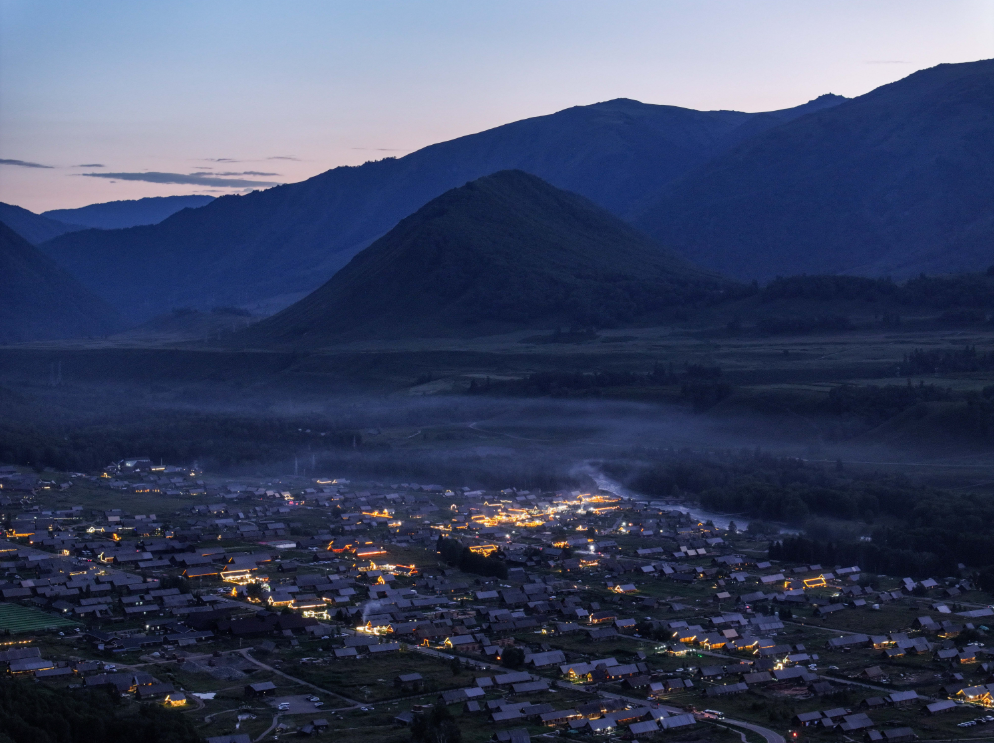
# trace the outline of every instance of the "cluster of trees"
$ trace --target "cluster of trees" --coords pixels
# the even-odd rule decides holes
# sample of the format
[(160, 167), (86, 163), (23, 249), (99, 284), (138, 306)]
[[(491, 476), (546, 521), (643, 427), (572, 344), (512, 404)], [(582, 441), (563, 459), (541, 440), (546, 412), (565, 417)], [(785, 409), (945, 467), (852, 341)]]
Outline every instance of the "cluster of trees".
[(705, 412), (732, 395), (734, 388), (730, 383), (719, 380), (694, 380), (682, 384), (680, 392), (681, 398), (688, 402), (695, 412)]
[(461, 743), (462, 737), (460, 728), (446, 705), (442, 704), (436, 704), (427, 709), (416, 714), (411, 725), (411, 736), (413, 743)]
[(989, 386), (984, 388), (982, 396), (971, 397), (967, 400), (964, 421), (967, 430), (977, 438), (989, 442), (994, 441), (994, 386)]
[[(957, 564), (963, 563), (976, 568), (994, 568), (994, 506), (987, 497), (921, 488), (891, 488), (888, 497), (877, 499), (882, 519), (867, 519), (867, 534), (859, 538), (821, 539), (805, 536), (789, 537), (770, 545), (770, 558), (793, 561), (832, 564), (857, 564), (867, 571), (891, 574), (905, 574), (921, 577), (954, 574)], [(843, 488), (836, 488), (840, 497), (846, 496)]]
[(137, 453), (168, 462), (189, 464), (196, 460), (207, 465), (222, 467), (284, 460), (309, 447), (317, 451), (362, 445), (362, 434), (357, 431), (330, 431), (321, 436), (307, 432), (302, 421), (265, 417), (175, 412), (144, 412), (140, 414), (115, 416), (87, 423), (66, 426), (55, 420), (20, 421), (0, 415), (0, 462), (34, 467), (39, 470), (47, 466), (64, 471), (91, 471)]
[(850, 330), (854, 327), (849, 317), (841, 315), (828, 315), (806, 316), (790, 315), (792, 316), (769, 316), (761, 318), (757, 321), (757, 329), (761, 332), (767, 334), (803, 333)]
[(537, 372), (520, 379), (471, 381), (468, 392), (472, 394), (492, 394), (553, 397), (598, 396), (611, 389), (662, 387), (679, 387), (679, 398), (688, 403), (697, 411), (705, 411), (733, 393), (735, 387), (722, 379), (721, 367), (687, 364), (678, 372), (671, 364), (667, 366), (657, 364), (650, 372), (622, 370), (587, 372), (553, 371)]
[[(870, 426), (874, 426), (910, 410), (919, 418), (924, 418), (932, 411), (928, 403), (939, 402), (954, 403), (943, 408), (942, 415), (937, 421), (949, 436), (986, 444), (994, 441), (994, 386), (985, 387), (982, 391), (955, 392), (951, 389), (922, 383), (913, 386), (910, 382), (905, 385), (862, 386), (844, 385), (831, 390), (825, 401), (800, 412), (854, 415)], [(920, 374), (923, 368), (931, 368), (915, 360), (906, 370), (911, 371), (913, 365)], [(944, 352), (927, 352), (925, 356), (936, 357)], [(994, 353), (988, 362), (994, 370)]]
[[(975, 548), (971, 541), (973, 534), (987, 533), (988, 527), (974, 522), (990, 518), (994, 533), (994, 506), (980, 496), (953, 492), (910, 482), (899, 476), (868, 474), (860, 477), (844, 472), (833, 478), (824, 469), (820, 476), (790, 478), (787, 469), (765, 473), (759, 472), (744, 476), (731, 476), (727, 483), (704, 490), (699, 495), (702, 505), (710, 509), (800, 526), (812, 515), (850, 521), (861, 521), (869, 524), (896, 519), (911, 528), (928, 529), (944, 528), (952, 535), (949, 539), (961, 541), (958, 553), (974, 552), (975, 561), (984, 564), (988, 554), (994, 564), (994, 542), (991, 549)], [(883, 534), (877, 532), (873, 541), (879, 544)], [(904, 533), (894, 544), (899, 544), (907, 537)], [(921, 545), (927, 549), (930, 543), (926, 540)]]
[[(898, 475), (850, 472), (840, 461), (831, 467), (795, 459), (772, 457), (756, 451), (705, 458), (674, 453), (672, 461), (635, 469), (623, 462), (605, 462), (604, 471), (624, 480), (629, 487), (651, 496), (682, 495), (696, 497), (704, 508), (750, 519), (750, 531), (759, 531), (766, 521), (806, 528), (807, 536), (788, 537), (771, 544), (770, 558), (812, 563), (860, 565), (864, 570), (921, 577), (953, 574), (958, 562), (980, 569), (990, 566), (994, 587), (994, 502), (989, 497), (919, 484)], [(994, 401), (981, 401), (994, 409)]]
[(458, 540), (446, 538), (440, 535), (436, 544), (436, 550), (445, 562), (454, 567), (458, 567), (462, 571), (488, 577), (506, 578), (508, 574), (507, 566), (500, 551), (489, 556), (472, 552), (469, 547), (461, 544)]
[(808, 300), (831, 301), (845, 300), (852, 301), (877, 301), (894, 298), (901, 292), (901, 287), (889, 278), (879, 279), (838, 275), (824, 275), (808, 276), (778, 277), (763, 287), (759, 294), (760, 302), (801, 299)]
[(200, 743), (202, 739), (189, 719), (178, 712), (166, 709), (162, 705), (144, 704), (137, 709), (124, 707), (118, 695), (104, 690), (55, 690), (26, 680), (0, 679), (0, 743)]
[(857, 565), (865, 571), (896, 575), (906, 575), (920, 578), (955, 573), (956, 560), (947, 555), (931, 551), (919, 551), (876, 544), (869, 541), (849, 541), (835, 542), (798, 536), (771, 543), (769, 549), (770, 559), (830, 564)]
[(522, 343), (548, 344), (565, 343), (577, 343), (595, 340), (599, 337), (594, 327), (582, 327), (570, 326), (567, 331), (558, 326), (550, 335), (538, 335), (522, 339)]
[(800, 299), (805, 300), (887, 302), (915, 307), (924, 307), (941, 310), (961, 308), (994, 308), (994, 266), (983, 274), (964, 274), (945, 276), (920, 276), (899, 284), (888, 278), (877, 279), (852, 276), (828, 275), (779, 277), (758, 291), (761, 302)]
[(703, 507), (720, 512), (739, 513), (755, 518), (802, 526), (813, 516), (872, 522), (879, 514), (890, 514), (907, 504), (907, 498), (919, 496), (912, 486), (900, 487), (884, 482), (869, 482), (857, 481), (847, 484), (824, 485), (796, 482), (783, 485), (756, 478), (743, 480), (726, 487), (710, 489), (699, 494)]
[(522, 648), (514, 646), (507, 646), (501, 653), (501, 664), (509, 668), (516, 669), (521, 667), (525, 661), (525, 653)]
[(915, 386), (909, 380), (905, 385), (863, 386), (844, 384), (833, 388), (828, 392), (827, 407), (828, 411), (834, 414), (853, 414), (871, 424), (878, 424), (904, 411), (921, 403), (949, 400), (953, 398), (952, 390), (921, 382)]
[(722, 456), (695, 456), (688, 452), (674, 452), (653, 464), (639, 464), (634, 466), (627, 461), (607, 461), (601, 464), (604, 471), (614, 477), (623, 480), (628, 487), (646, 495), (663, 497), (688, 494), (697, 495), (712, 489), (727, 489), (742, 483), (758, 481), (783, 487), (793, 484), (817, 486), (832, 483), (832, 477), (821, 467), (812, 466), (799, 459), (772, 456), (758, 450), (728, 451)]
[[(721, 367), (687, 365), (681, 370), (658, 364), (650, 372), (620, 370), (589, 372), (546, 371), (534, 373), (520, 379), (502, 380), (472, 380), (467, 392), (474, 395), (501, 395), (555, 397), (594, 397), (610, 394), (643, 395), (639, 390), (665, 389), (670, 401), (687, 403), (697, 412), (707, 411), (736, 392), (736, 387), (723, 378)], [(979, 396), (975, 393), (954, 393), (951, 389), (920, 381), (916, 386), (909, 381), (905, 384), (863, 385), (845, 384), (832, 388), (826, 396), (798, 395), (778, 398), (781, 408), (803, 415), (852, 416), (873, 427), (911, 409), (919, 408), (924, 416), (928, 411), (927, 403), (952, 401), (960, 404), (954, 414), (962, 424), (961, 431), (975, 438), (990, 439), (994, 432), (994, 386)], [(907, 356), (899, 369), (902, 374), (914, 375), (938, 371), (959, 372), (994, 369), (994, 352), (979, 354), (973, 346), (960, 351), (918, 350)]]
[(954, 327), (975, 325), (982, 324), (988, 321), (987, 313), (984, 309), (978, 308), (957, 308), (943, 311), (938, 318), (939, 323)]
[(696, 364), (686, 364), (678, 371), (673, 364), (665, 365), (656, 363), (651, 371), (614, 370), (589, 372), (569, 371), (547, 371), (533, 373), (521, 379), (496, 381), (488, 378), (481, 382), (472, 381), (469, 391), (478, 392), (490, 391), (507, 393), (552, 395), (617, 387), (676, 386), (693, 382), (717, 381), (723, 377), (721, 367)]
[(917, 375), (945, 373), (963, 373), (994, 370), (994, 351), (986, 353), (978, 352), (975, 346), (966, 346), (961, 350), (925, 349), (916, 349), (905, 356), (899, 368), (899, 374), (912, 376)]

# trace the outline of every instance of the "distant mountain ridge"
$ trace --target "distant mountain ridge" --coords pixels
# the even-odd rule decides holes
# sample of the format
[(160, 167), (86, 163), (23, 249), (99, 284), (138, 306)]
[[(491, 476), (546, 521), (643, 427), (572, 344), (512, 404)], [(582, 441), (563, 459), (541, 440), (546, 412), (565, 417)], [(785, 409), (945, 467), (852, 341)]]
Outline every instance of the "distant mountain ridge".
[(687, 303), (721, 296), (730, 283), (698, 269), (658, 245), (609, 212), (578, 195), (561, 190), (523, 171), (500, 171), (444, 193), (399, 223), (394, 229), (365, 249), (323, 286), (289, 308), (240, 334), (247, 345), (311, 345), (334, 339), (422, 337), (487, 334), (557, 324), (601, 327), (628, 324), (661, 314)]
[(31, 244), (36, 245), (67, 233), (86, 229), (83, 225), (75, 224), (67, 224), (57, 220), (39, 215), (21, 207), (0, 202), (0, 221)]
[(845, 273), (902, 278), (924, 273), (970, 272), (986, 269), (994, 260), (994, 60), (930, 68), (826, 110), (816, 112), (760, 134), (664, 186), (653, 202), (645, 204), (633, 223), (694, 262), (742, 279), (767, 279), (779, 275)]
[(0, 344), (39, 340), (106, 335), (121, 329), (122, 322), (115, 310), (80, 285), (75, 279), (23, 238), (0, 221)]
[(60, 209), (43, 212), (41, 216), (67, 223), (101, 229), (122, 229), (136, 226), (157, 224), (183, 209), (203, 207), (215, 199), (211, 195), (188, 195), (184, 196), (150, 197), (133, 200), (124, 200), (93, 204), (88, 206), (70, 209)]
[(177, 213), (156, 226), (61, 237), (45, 245), (45, 250), (95, 291), (134, 319), (145, 319), (181, 306), (208, 307), (219, 304), (237, 305), (315, 289), (367, 245), (435, 197), (475, 179), (505, 169), (520, 169), (538, 176), (557, 187), (574, 191), (623, 217), (668, 182), (763, 130), (843, 101), (839, 96), (825, 96), (793, 109), (757, 114), (728, 111), (704, 112), (621, 99), (528, 119), (424, 148), (410, 155), (331, 170), (308, 180), (242, 196), (223, 196), (203, 208)]
[(100, 203), (74, 209), (51, 210), (38, 214), (18, 206), (0, 202), (0, 220), (30, 243), (37, 245), (65, 234), (91, 229), (118, 229), (142, 225), (154, 225), (185, 208), (198, 208), (212, 202), (215, 197), (203, 195), (156, 197)]

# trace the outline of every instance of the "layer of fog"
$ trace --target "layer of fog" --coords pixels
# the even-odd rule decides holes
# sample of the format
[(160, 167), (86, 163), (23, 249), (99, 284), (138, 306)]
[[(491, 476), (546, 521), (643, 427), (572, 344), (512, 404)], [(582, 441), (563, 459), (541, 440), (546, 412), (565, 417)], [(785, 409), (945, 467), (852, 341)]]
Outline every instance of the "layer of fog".
[[(32, 396), (18, 410), (44, 424), (55, 419), (65, 428), (139, 420), (151, 412), (290, 421), (314, 432), (313, 441), (283, 461), (248, 465), (233, 474), (332, 476), (349, 475), (382, 479), (438, 482), (452, 477), (445, 485), (494, 486), (505, 480), (508, 486), (589, 480), (591, 462), (614, 460), (651, 463), (679, 456), (694, 458), (760, 450), (770, 455), (833, 463), (838, 460), (870, 466), (914, 468), (918, 465), (972, 468), (990, 463), (944, 455), (943, 459), (883, 446), (851, 445), (826, 440), (818, 422), (794, 414), (721, 416), (693, 412), (683, 407), (597, 399), (521, 398), (465, 395), (345, 394), (341, 388), (325, 393), (313, 387), (303, 392), (219, 384), (132, 385), (78, 384), (52, 389), (23, 390)], [(329, 447), (320, 432), (357, 431), (362, 442), (355, 447)]]

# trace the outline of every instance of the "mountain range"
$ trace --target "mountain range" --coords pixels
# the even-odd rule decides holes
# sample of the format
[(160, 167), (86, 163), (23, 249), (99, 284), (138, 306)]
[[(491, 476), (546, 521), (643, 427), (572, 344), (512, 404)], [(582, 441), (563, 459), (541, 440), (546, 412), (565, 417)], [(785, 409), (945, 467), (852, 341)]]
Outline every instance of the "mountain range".
[(8, 226), (0, 222), (0, 343), (5, 344), (23, 341), (106, 335), (122, 328), (121, 318), (110, 306), (84, 288), (75, 279)]
[(79, 232), (46, 243), (45, 250), (87, 285), (137, 321), (182, 306), (241, 305), (279, 295), (302, 295), (323, 283), (365, 247), (429, 201), (456, 186), (500, 170), (519, 169), (537, 175), (554, 186), (578, 193), (624, 218), (667, 183), (763, 131), (845, 101), (830, 94), (793, 109), (755, 114), (730, 111), (699, 111), (622, 99), (568, 109), (551, 115), (524, 120), (425, 148), (404, 157), (333, 169), (308, 180), (240, 196), (224, 196), (199, 209), (179, 212), (158, 225), (106, 232)]
[(119, 229), (143, 225), (155, 225), (183, 209), (203, 207), (213, 201), (214, 197), (207, 195), (187, 195), (185, 196), (149, 197), (133, 200), (124, 200), (94, 204), (79, 208), (51, 210), (43, 212), (41, 216), (66, 223), (90, 228), (107, 229)]
[(67, 233), (84, 229), (83, 225), (69, 224), (37, 214), (18, 206), (0, 202), (0, 219), (5, 225), (31, 244), (36, 245)]
[(36, 245), (67, 233), (93, 228), (106, 230), (156, 224), (183, 209), (201, 207), (213, 201), (214, 197), (203, 195), (156, 197), (100, 203), (78, 208), (53, 210), (37, 214), (21, 207), (0, 202), (0, 220), (29, 242)]
[(767, 279), (779, 275), (844, 273), (902, 278), (918, 274), (983, 270), (994, 260), (994, 59), (966, 64), (947, 64), (920, 71), (869, 93), (761, 133), (667, 184), (659, 195), (631, 217), (634, 224), (698, 264), (741, 279)]
[[(523, 171), (585, 199), (637, 228), (639, 244), (673, 260), (675, 253), (704, 270), (743, 280), (806, 273), (905, 277), (925, 271), (936, 273), (983, 270), (991, 263), (994, 211), (994, 60), (930, 68), (851, 100), (829, 95), (793, 109), (757, 114), (726, 111), (701, 112), (622, 99), (564, 110), (427, 147), (410, 155), (331, 170), (306, 181), (239, 196), (224, 196), (198, 208), (180, 210), (158, 224), (117, 229), (81, 229), (12, 207), (0, 207), (37, 240), (62, 230), (40, 248), (133, 323), (182, 307), (201, 308), (250, 304), (280, 308), (316, 289), (347, 264), (353, 280), (388, 254), (407, 261), (407, 280), (427, 290), (450, 275), (411, 257), (413, 248), (393, 228), (415, 214), (437, 242), (443, 226), (489, 260), (518, 260), (521, 270), (498, 266), (515, 286), (528, 285), (525, 268), (537, 272), (536, 287), (562, 272), (526, 256), (492, 251), (461, 221), (428, 220), (418, 209), (474, 180), (507, 170)], [(528, 238), (504, 237), (524, 251), (537, 244), (549, 245), (551, 224), (565, 230), (570, 218), (547, 207)], [(352, 291), (357, 309), (366, 306), (345, 283), (328, 283), (320, 300), (311, 297), (294, 309), (300, 318)], [(580, 264), (610, 273), (614, 256), (607, 243), (594, 241), (577, 254)], [(517, 186), (534, 195), (542, 190), (519, 174), (500, 183), (504, 201), (513, 201), (507, 190)], [(456, 333), (454, 324), (426, 314), (422, 327)], [(402, 313), (394, 318), (407, 328), (420, 325), (417, 318)], [(322, 314), (323, 333), (345, 332)], [(605, 263), (596, 263), (589, 252), (599, 243)], [(624, 316), (618, 307), (608, 310), (607, 323)], [(562, 320), (578, 321), (582, 313), (559, 312)], [(302, 333), (300, 324), (273, 333)], [(570, 294), (578, 274), (559, 289)], [(460, 258), (453, 275), (467, 277)], [(353, 312), (352, 323), (364, 325), (363, 315)], [(454, 305), (464, 310), (473, 303), (467, 298)], [(498, 326), (510, 317), (489, 315)], [(499, 231), (502, 219), (484, 222)], [(378, 319), (375, 333), (387, 333)], [(520, 197), (515, 208), (528, 212)]]
[(449, 191), (428, 203), (362, 252), (320, 288), (282, 312), (255, 325), (241, 335), (251, 344), (312, 344), (332, 339), (391, 338), (499, 333), (523, 328), (556, 325), (601, 327), (630, 324), (706, 298), (720, 296), (729, 286), (727, 281), (701, 271), (584, 197), (556, 188), (530, 174), (517, 170), (498, 172)]

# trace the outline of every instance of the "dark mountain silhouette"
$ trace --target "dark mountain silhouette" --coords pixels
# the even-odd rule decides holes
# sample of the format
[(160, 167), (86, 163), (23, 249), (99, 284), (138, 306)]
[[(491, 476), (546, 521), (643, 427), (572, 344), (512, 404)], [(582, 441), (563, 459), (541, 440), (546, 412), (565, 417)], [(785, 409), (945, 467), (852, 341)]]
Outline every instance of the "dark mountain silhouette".
[(0, 222), (0, 343), (6, 343), (108, 334), (122, 328), (119, 316), (111, 307), (81, 286), (75, 279), (6, 225)]
[(224, 196), (200, 209), (183, 211), (154, 226), (62, 237), (46, 244), (45, 250), (86, 284), (130, 316), (144, 319), (183, 306), (239, 305), (285, 294), (314, 290), (365, 247), (436, 196), (476, 178), (505, 169), (521, 169), (588, 198), (625, 218), (635, 205), (673, 179), (760, 131), (845, 100), (836, 96), (824, 96), (799, 108), (765, 114), (720, 111), (704, 112), (621, 99), (525, 120), (428, 147), (406, 156), (331, 170), (308, 180), (242, 196)]
[(634, 219), (636, 225), (699, 264), (744, 279), (807, 273), (847, 273), (904, 277), (921, 273), (976, 271), (990, 265), (994, 247), (994, 60), (937, 66), (833, 107), (766, 131), (665, 186), (658, 198)]
[(659, 246), (618, 218), (583, 197), (556, 188), (523, 171), (502, 171), (456, 188), (431, 201), (361, 253), (319, 289), (282, 312), (250, 328), (241, 335), (249, 345), (311, 344), (329, 339), (421, 337), (503, 332), (535, 325), (613, 326), (637, 321), (695, 301), (721, 296), (729, 282), (701, 271)]
[(68, 223), (102, 229), (119, 229), (143, 225), (155, 225), (184, 208), (197, 208), (207, 205), (215, 198), (207, 195), (189, 195), (187, 196), (149, 197), (134, 200), (124, 200), (94, 204), (74, 209), (62, 209), (46, 211), (42, 216)]
[(36, 245), (64, 234), (85, 229), (84, 225), (74, 224), (67, 224), (57, 220), (36, 214), (24, 208), (0, 202), (0, 222), (2, 222), (30, 243)]

